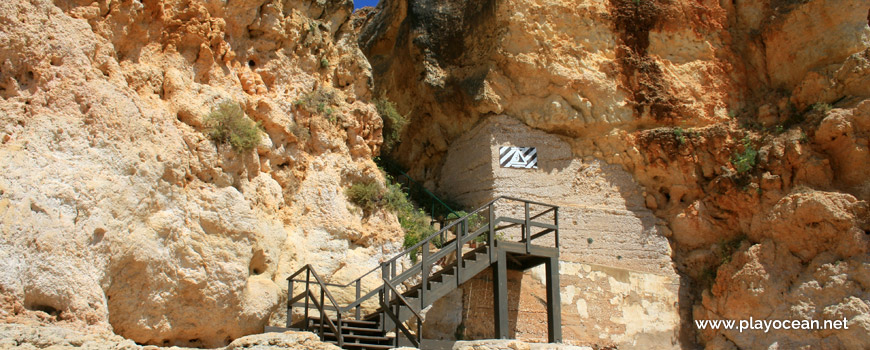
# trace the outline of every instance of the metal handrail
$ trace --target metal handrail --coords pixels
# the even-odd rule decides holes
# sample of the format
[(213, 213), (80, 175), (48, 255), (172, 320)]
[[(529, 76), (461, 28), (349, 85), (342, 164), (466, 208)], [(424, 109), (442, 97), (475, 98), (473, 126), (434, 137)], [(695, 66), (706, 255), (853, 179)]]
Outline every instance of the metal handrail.
[[(397, 329), (397, 335), (399, 330), (410, 340), (411, 340), (415, 347), (420, 347), (420, 343), (422, 339), (422, 316), (417, 312), (397, 289), (385, 278), (383, 280), (385, 286), (387, 286), (396, 296), (397, 304), (402, 303), (398, 306), (404, 305), (417, 319), (417, 330), (416, 339), (410, 334), (410, 330), (407, 329), (398, 318), (399, 311), (398, 309), (395, 315), (388, 315), (393, 319)], [(383, 310), (389, 311), (389, 305), (391, 302), (387, 293), (383, 292), (381, 301)], [(396, 345), (398, 348), (398, 337), (396, 337)]]
[(437, 232), (432, 234), (425, 239), (396, 255), (391, 259), (386, 261), (386, 263), (390, 263), (407, 254), (423, 246), (423, 244), (430, 243), (437, 236), (445, 232), (449, 229), (455, 226), (461, 222), (467, 222), (467, 218), (484, 210), (490, 207), (498, 201), (503, 199), (517, 201), (526, 203), (551, 207), (552, 208), (539, 215), (545, 214), (551, 210), (558, 208), (558, 206), (532, 201), (506, 196), (501, 196), (490, 201), (482, 206), (467, 214), (461, 218), (452, 222)]
[[(431, 199), (435, 202), (439, 204), (449, 212), (448, 219), (450, 214), (453, 214), (456, 218), (460, 218), (460, 215), (456, 212), (448, 205), (422, 185), (415, 181), (411, 177), (411, 176), (404, 171), (396, 164), (390, 161), (385, 161), (383, 165), (390, 167), (394, 170), (397, 171), (408, 180), (409, 184), (408, 186), (410, 190), (411, 185), (416, 185), (420, 189)], [(430, 211), (430, 215), (433, 219), (433, 223), (435, 222), (434, 217), (434, 205)]]
[[(522, 239), (518, 242), (524, 242), (528, 252), (532, 240), (551, 232), (555, 232), (555, 246), (559, 247), (558, 226), (558, 206), (506, 196), (500, 196), (460, 218), (443, 227), (423, 240), (381, 263), (358, 278), (346, 284), (325, 283), (310, 264), (304, 266), (287, 278), (289, 285), (288, 293), (292, 295), (294, 282), (306, 282), (305, 292), (296, 297), (288, 298), (288, 328), (290, 324), (290, 305), (305, 296), (305, 327), (308, 328), (308, 303), (310, 298), (320, 313), (320, 331), (322, 336), (324, 324), (328, 326), (335, 332), (341, 347), (344, 339), (341, 330), (343, 314), (355, 308), (356, 318), (360, 319), (360, 306), (376, 294), (380, 294), (384, 312), (388, 312), (388, 307), (391, 302), (390, 291), (396, 294), (398, 302), (405, 304), (420, 321), (422, 319), (394, 285), (400, 283), (420, 273), (427, 274), (431, 271), (428, 267), (442, 258), (455, 252), (457, 259), (456, 279), (460, 280), (460, 270), (462, 259), (462, 248), (467, 242), (487, 233), (487, 244), (493, 246), (495, 238), (493, 234), (498, 231), (519, 225), (523, 226)], [(498, 227), (499, 223), (511, 218), (494, 216), (495, 203), (502, 200), (515, 201), (523, 203), (524, 219), (517, 224), (517, 219), (511, 219), (509, 225)], [(328, 287), (345, 288), (356, 284), (356, 300), (341, 308)], [(422, 260), (396, 275), (396, 264), (398, 259), (424, 247)], [(362, 279), (379, 269), (382, 271), (382, 285), (361, 296), (360, 288)], [(443, 237), (443, 234), (457, 227), (456, 237), (448, 242), (444, 242), (438, 251), (429, 254), (429, 246), (436, 237)], [(488, 221), (486, 225), (469, 232), (469, 217), (489, 209)], [(535, 222), (533, 220), (550, 213), (554, 212), (553, 225)], [(336, 312), (337, 325), (326, 314), (326, 297)], [(530, 205), (546, 206), (550, 208), (531, 216)], [(321, 295), (320, 300), (312, 293), (310, 287), (313, 282), (321, 287)], [(419, 340), (412, 339), (410, 332), (403, 326), (402, 332), (419, 347)], [(532, 226), (545, 228), (545, 230), (532, 234)], [(305, 280), (295, 279), (303, 272), (308, 272)], [(428, 276), (423, 276), (424, 285)], [(418, 329), (418, 338), (422, 335)], [(397, 327), (401, 323), (396, 321)], [(397, 317), (400, 315), (388, 315)]]
[[(290, 282), (288, 294), (293, 294), (293, 278), (306, 271), (305, 290), (304, 294), (305, 296), (305, 328), (308, 328), (308, 308), (309, 299), (316, 307), (320, 313), (319, 328), (321, 338), (323, 338), (323, 328), (326, 323), (333, 331), (336, 335), (336, 338), (340, 347), (344, 345), (341, 323), (342, 325), (342, 310), (329, 290), (323, 281), (310, 264), (307, 264), (286, 279)], [(324, 296), (328, 299), (332, 306), (336, 311), (336, 316), (338, 323), (337, 327), (326, 313), (326, 308)], [(316, 283), (320, 285), (321, 296), (319, 300), (312, 292), (310, 286), (311, 284), (310, 277), (313, 276)], [(292, 300), (297, 297), (288, 298), (288, 327), (290, 322), (290, 309), (292, 306)]]

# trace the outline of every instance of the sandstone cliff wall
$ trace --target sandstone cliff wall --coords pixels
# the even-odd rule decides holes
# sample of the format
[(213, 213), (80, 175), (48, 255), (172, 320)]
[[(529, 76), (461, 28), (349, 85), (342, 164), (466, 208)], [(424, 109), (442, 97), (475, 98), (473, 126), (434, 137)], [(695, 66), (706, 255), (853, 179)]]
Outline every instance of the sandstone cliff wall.
[[(606, 171), (610, 163), (632, 175), (644, 207), (655, 213), (658, 233), (668, 239), (676, 269), (687, 277), (680, 298), (680, 345), (721, 349), (777, 346), (796, 347), (860, 348), (869, 346), (855, 335), (868, 330), (868, 286), (863, 275), (867, 265), (870, 224), (867, 220), (870, 137), (868, 130), (870, 35), (865, 1), (581, 1), (577, 2), (524, 0), (449, 2), (387, 0), (367, 18), (359, 42), (372, 64), (377, 94), (387, 95), (415, 118), (396, 154), (411, 170), (411, 174), (435, 187), (457, 169), (470, 171), (450, 159), (454, 147), (460, 150), (462, 141), (480, 122), (501, 114), (513, 117), (534, 128), (562, 136), (572, 147), (572, 158)], [(692, 319), (752, 318), (773, 319), (847, 319), (858, 331), (769, 332), (697, 331)], [(610, 191), (596, 189), (595, 182), (565, 189), (565, 198), (588, 198)], [(468, 185), (451, 181), (461, 199), (475, 201)], [(609, 218), (588, 214), (584, 217), (597, 223)], [(584, 174), (578, 167), (567, 178)]]
[[(343, 282), (376, 265), (380, 256), (390, 255), (401, 243), (401, 230), (394, 215), (380, 211), (366, 218), (346, 200), (342, 189), (361, 179), (383, 180), (371, 159), (381, 143), (381, 122), (372, 104), (370, 66), (360, 51), (349, 18), (353, 4), (348, 1), (188, 1), (38, 0), (0, 2), (0, 221), (0, 289), (7, 323), (31, 319), (97, 333), (111, 331), (141, 344), (220, 347), (241, 336), (262, 331), (265, 323), (284, 323), (285, 277), (307, 262), (330, 279)], [(262, 124), (262, 142), (251, 151), (241, 153), (207, 138), (203, 118), (225, 99), (239, 103), (248, 117)], [(294, 102), (317, 90), (330, 93), (332, 115), (309, 111)]]
[[(624, 348), (668, 349), (676, 347), (680, 327), (679, 314), (680, 279), (672, 265), (671, 250), (655, 215), (644, 206), (643, 190), (626, 171), (591, 157), (585, 159), (573, 157), (570, 145), (559, 136), (532, 129), (516, 119), (504, 115), (483, 119), (478, 126), (450, 144), (439, 181), (439, 190), (470, 208), (479, 206), (499, 196), (508, 196), (533, 200), (559, 206), (560, 239), (560, 287), (564, 338), (571, 343), (606, 346), (617, 344)], [(522, 273), (514, 272), (509, 281), (509, 308), (511, 337), (542, 342), (547, 340), (544, 272), (542, 266)], [(433, 322), (430, 335), (451, 338), (457, 333), (469, 339), (484, 339), (493, 337), (491, 273), (482, 273), (477, 280), (464, 284), (462, 303), (441, 305), (430, 314), (463, 314), (459, 324)], [(536, 147), (538, 169), (505, 168), (500, 166), (499, 151), (502, 146)], [(459, 326), (464, 331), (454, 331)]]

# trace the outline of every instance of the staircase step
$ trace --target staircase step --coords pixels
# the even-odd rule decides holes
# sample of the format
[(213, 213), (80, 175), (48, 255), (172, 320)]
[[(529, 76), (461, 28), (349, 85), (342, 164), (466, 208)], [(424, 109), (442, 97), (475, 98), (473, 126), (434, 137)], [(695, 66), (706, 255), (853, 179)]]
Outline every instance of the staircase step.
[[(378, 322), (374, 321), (364, 320), (342, 319), (342, 325), (351, 325), (362, 328), (374, 328), (378, 327)], [(320, 321), (320, 317), (309, 317), (309, 322), (313, 322), (319, 325)], [(332, 319), (333, 323), (337, 324), (337, 320)]]
[[(375, 344), (357, 343), (345, 343), (344, 346), (345, 349), (383, 349), (383, 350), (396, 348), (392, 345)], [(330, 343), (337, 345), (337, 341), (330, 341)]]
[(359, 327), (349, 326), (343, 323), (342, 328), (342, 332), (352, 332), (373, 333), (377, 333), (379, 334), (383, 332), (378, 328), (380, 327)]
[[(348, 334), (344, 334), (343, 337), (347, 344), (349, 339), (355, 339), (369, 341), (387, 341), (392, 339), (392, 337), (388, 337), (384, 335), (379, 336), (363, 335)], [(332, 339), (336, 338), (334, 333), (328, 332), (324, 332), (324, 337), (328, 337)]]

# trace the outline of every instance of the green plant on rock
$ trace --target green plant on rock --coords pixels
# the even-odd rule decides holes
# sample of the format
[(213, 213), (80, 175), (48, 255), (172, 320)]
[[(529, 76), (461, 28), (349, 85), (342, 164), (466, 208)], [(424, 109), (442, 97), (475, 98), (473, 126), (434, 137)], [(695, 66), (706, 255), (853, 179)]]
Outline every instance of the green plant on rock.
[(328, 59), (324, 58), (323, 57), (320, 61), (320, 67), (324, 69), (329, 67), (329, 63)]
[(686, 142), (686, 137), (685, 132), (681, 127), (677, 127), (673, 129), (673, 132), (675, 137), (681, 145), (685, 144)]
[[(392, 183), (384, 187), (374, 181), (367, 181), (354, 184), (346, 190), (346, 195), (350, 201), (363, 209), (366, 213), (370, 213), (379, 208), (384, 208), (393, 212), (397, 217), (405, 232), (403, 246), (408, 249), (420, 242), (436, 231), (430, 226), (430, 218), (421, 210), (416, 208), (398, 184)], [(411, 257), (412, 261), (416, 262), (416, 252), (412, 252)]]
[(739, 174), (745, 173), (753, 169), (757, 163), (758, 150), (753, 146), (751, 141), (747, 135), (742, 141), (744, 150), (742, 152), (738, 153), (732, 157), (732, 163)]
[(401, 132), (408, 123), (407, 117), (400, 114), (396, 108), (395, 104), (385, 98), (373, 100), (379, 114), (383, 121), (383, 135), (382, 154), (389, 153), (400, 141)]
[(261, 139), (260, 128), (260, 124), (246, 117), (239, 104), (231, 101), (224, 101), (217, 106), (205, 119), (204, 123), (206, 127), (206, 131), (210, 138), (217, 143), (229, 143), (235, 151), (249, 151), (258, 145)]
[(350, 201), (369, 213), (377, 209), (380, 205), (384, 195), (384, 191), (378, 183), (374, 181), (368, 181), (355, 183), (344, 192)]
[(833, 109), (833, 105), (826, 103), (816, 103), (811, 106), (812, 111), (820, 112), (826, 114)]
[(322, 114), (328, 110), (332, 110), (331, 106), (336, 106), (339, 102), (339, 98), (334, 90), (327, 88), (320, 88), (305, 94), (294, 102), (294, 105), (302, 108), (311, 113), (317, 113)]

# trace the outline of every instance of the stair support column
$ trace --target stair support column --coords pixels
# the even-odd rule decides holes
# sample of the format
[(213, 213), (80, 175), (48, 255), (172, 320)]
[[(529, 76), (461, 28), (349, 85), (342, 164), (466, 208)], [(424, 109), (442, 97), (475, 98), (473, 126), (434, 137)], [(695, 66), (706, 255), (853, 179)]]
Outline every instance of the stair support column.
[(558, 256), (556, 257), (550, 257), (546, 262), (546, 281), (547, 303), (548, 339), (549, 343), (562, 343), (561, 324), (561, 311), (559, 269)]
[(494, 249), (497, 256), (497, 260), (492, 266), (493, 275), (492, 282), (494, 313), (494, 320), (495, 334), (494, 338), (499, 339), (508, 339), (509, 335), (508, 326), (508, 305), (507, 274), (507, 264), (506, 251), (492, 247), (489, 249)]

